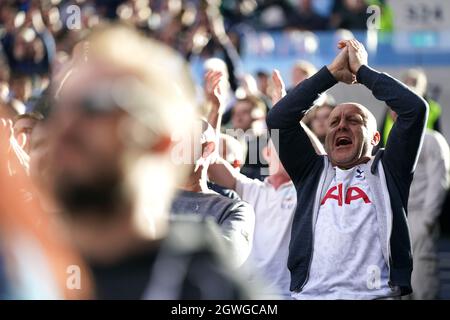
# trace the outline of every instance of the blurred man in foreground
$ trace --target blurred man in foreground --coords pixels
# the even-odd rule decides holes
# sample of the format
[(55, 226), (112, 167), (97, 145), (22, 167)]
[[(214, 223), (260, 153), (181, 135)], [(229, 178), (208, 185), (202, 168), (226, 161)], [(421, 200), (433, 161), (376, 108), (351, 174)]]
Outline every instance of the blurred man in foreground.
[(184, 164), (174, 150), (175, 144), (186, 143), (183, 139), (176, 141), (174, 137), (189, 136), (194, 117), (194, 92), (184, 62), (169, 49), (126, 28), (116, 26), (97, 29), (86, 40), (88, 50), (82, 51), (83, 57), (75, 57), (73, 67), (55, 91), (56, 103), (48, 125), (51, 133), (49, 156), (53, 188), (58, 201), (65, 211), (65, 219), (69, 227), (71, 238), (89, 264), (97, 298), (148, 299), (230, 299), (247, 297), (229, 274), (220, 251), (223, 241), (208, 221), (201, 223), (195, 218), (186, 218), (169, 225), (168, 216), (171, 200), (177, 184), (182, 182), (192, 163)]

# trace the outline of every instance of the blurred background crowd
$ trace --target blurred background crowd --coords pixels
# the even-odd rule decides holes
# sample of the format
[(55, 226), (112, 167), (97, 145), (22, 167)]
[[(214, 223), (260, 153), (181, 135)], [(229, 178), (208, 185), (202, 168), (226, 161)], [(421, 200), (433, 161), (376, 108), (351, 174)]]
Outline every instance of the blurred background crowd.
[[(430, 137), (426, 139), (418, 175), (423, 183), (412, 188), (412, 212), (429, 212), (429, 247), (417, 249), (434, 262), (431, 278), (437, 282), (428, 298), (450, 298), (450, 242), (446, 240), (450, 232), (450, 199), (448, 191), (449, 153), (446, 139), (450, 138), (450, 112), (447, 107), (450, 100), (450, 50), (447, 31), (450, 24), (450, 6), (446, 1), (430, 0), (425, 7), (422, 1), (349, 0), (0, 0), (0, 111), (3, 129), (11, 127), (14, 142), (2, 136), (1, 146), (4, 158), (14, 152), (14, 160), (2, 161), (0, 231), (0, 298), (21, 297), (28, 298), (51, 297), (51, 282), (64, 283), (67, 273), (49, 273), (48, 263), (56, 265), (81, 258), (53, 238), (56, 229), (47, 214), (55, 207), (53, 203), (37, 204), (25, 201), (26, 205), (16, 204), (34, 196), (20, 182), (8, 180), (10, 176), (30, 176), (35, 182), (44, 179), (49, 169), (46, 165), (48, 135), (54, 134), (40, 126), (52, 113), (54, 89), (51, 84), (64, 82), (72, 66), (93, 49), (88, 41), (84, 42), (93, 28), (106, 22), (121, 22), (137, 29), (150, 39), (155, 39), (174, 49), (188, 62), (190, 74), (195, 81), (195, 100), (202, 114), (212, 127), (202, 131), (202, 143), (212, 142), (208, 129), (220, 136), (218, 152), (227, 164), (247, 178), (263, 181), (273, 173), (264, 118), (281, 92), (278, 80), (284, 81), (287, 91), (313, 74), (322, 66), (330, 62), (337, 51), (336, 41), (356, 37), (366, 45), (372, 65), (394, 75), (429, 102), (430, 113), (427, 125)], [(210, 211), (220, 211), (239, 216), (251, 211), (256, 221), (245, 221), (257, 225), (247, 233), (257, 247), (257, 238), (287, 227), (272, 221), (274, 230), (267, 230), (270, 221), (259, 223), (262, 208), (258, 207), (257, 187), (251, 188), (248, 181), (238, 177), (230, 185), (219, 175), (215, 182), (211, 172), (207, 187), (234, 201), (234, 209), (230, 210), (222, 199), (198, 199), (189, 194), (178, 194), (172, 205), (172, 211), (194, 210), (196, 201), (208, 203)], [(304, 121), (322, 144), (327, 130), (327, 118), (333, 107), (345, 99), (365, 103), (377, 118), (379, 129), (384, 144), (395, 119), (387, 107), (371, 98), (366, 91), (339, 85), (321, 98)], [(9, 237), (11, 222), (15, 220), (40, 240), (46, 252), (50, 252), (50, 263), (37, 254), (31, 238), (16, 239)], [(218, 120), (212, 111), (218, 85), (222, 108)], [(293, 212), (291, 194), (278, 197), (287, 211)], [(20, 281), (9, 275), (8, 266), (12, 255), (16, 265)], [(4, 283), (24, 284), (17, 295), (12, 295)], [(10, 244), (12, 238), (27, 254), (21, 256)], [(222, 217), (215, 217), (225, 234), (229, 235)], [(261, 268), (273, 265), (273, 261), (259, 261)], [(64, 297), (81, 298), (86, 296), (67, 293)], [(30, 215), (33, 210), (44, 212), (39, 216)], [(273, 252), (272, 259), (284, 259)], [(135, 55), (131, 54), (123, 60), (133, 60)], [(101, 270), (101, 266), (95, 265), (92, 269)], [(274, 68), (281, 72), (272, 75)], [(288, 240), (279, 238), (284, 245)]]

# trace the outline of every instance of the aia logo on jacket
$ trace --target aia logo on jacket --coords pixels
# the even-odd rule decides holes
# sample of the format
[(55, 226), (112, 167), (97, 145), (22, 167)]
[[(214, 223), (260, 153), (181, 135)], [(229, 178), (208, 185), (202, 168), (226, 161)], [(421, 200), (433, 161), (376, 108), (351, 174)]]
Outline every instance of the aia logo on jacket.
[(321, 205), (325, 204), (328, 200), (338, 201), (338, 206), (342, 206), (344, 201), (346, 205), (349, 204), (353, 201), (362, 201), (367, 204), (371, 202), (369, 198), (365, 192), (360, 188), (355, 186), (353, 187), (349, 187), (346, 192), (344, 199), (343, 194), (343, 187), (342, 183), (329, 189), (326, 194), (321, 203)]

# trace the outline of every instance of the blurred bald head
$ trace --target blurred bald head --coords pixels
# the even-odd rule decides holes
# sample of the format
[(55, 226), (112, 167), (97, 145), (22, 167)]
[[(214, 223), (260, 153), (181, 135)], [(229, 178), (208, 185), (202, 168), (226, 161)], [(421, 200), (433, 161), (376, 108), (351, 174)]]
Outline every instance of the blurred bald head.
[[(54, 188), (59, 198), (69, 212), (102, 212), (109, 215), (123, 203), (134, 206), (138, 202), (142, 207), (162, 209), (178, 180), (186, 178), (188, 171), (178, 167), (171, 151), (179, 139), (189, 135), (195, 115), (195, 92), (185, 60), (167, 46), (145, 37), (136, 31), (122, 26), (104, 26), (94, 30), (80, 45), (75, 46), (75, 56), (70, 67), (56, 88), (55, 106), (49, 122), (51, 128), (50, 159), (53, 168)], [(147, 198), (137, 201), (143, 188), (147, 190)], [(152, 194), (159, 194), (159, 198), (152, 198)]]

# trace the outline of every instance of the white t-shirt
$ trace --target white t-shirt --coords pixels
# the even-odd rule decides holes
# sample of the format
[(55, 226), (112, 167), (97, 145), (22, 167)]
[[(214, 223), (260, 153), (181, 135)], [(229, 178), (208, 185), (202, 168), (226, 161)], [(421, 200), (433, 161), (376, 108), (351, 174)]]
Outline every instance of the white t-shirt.
[(335, 176), (333, 180), (321, 202), (314, 231), (313, 250), (312, 259), (308, 279), (301, 292), (293, 292), (293, 298), (298, 299), (371, 299), (398, 296), (398, 291), (390, 288), (388, 284), (389, 276), (388, 267), (383, 256), (379, 236), (376, 209), (372, 199), (372, 194), (365, 177), (365, 172), (369, 172), (370, 168), (366, 163), (347, 170), (335, 169)]
[(250, 179), (244, 176), (240, 176), (236, 183), (236, 190), (242, 199), (254, 207), (255, 215), (255, 224), (253, 244), (252, 250), (249, 257), (249, 263), (260, 272), (269, 287), (268, 295), (278, 293), (285, 297), (290, 297), (290, 273), (287, 267), (287, 262), (291, 233), (292, 221), (296, 206), (296, 191), (293, 183), (289, 182), (282, 185), (276, 190), (269, 182), (267, 178), (263, 182), (256, 179)]

